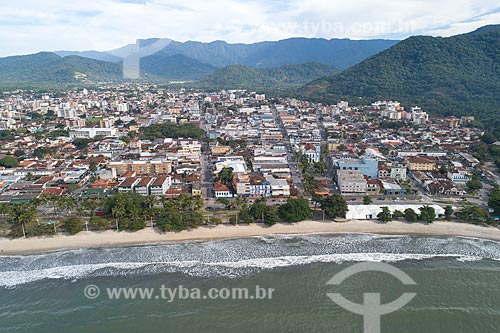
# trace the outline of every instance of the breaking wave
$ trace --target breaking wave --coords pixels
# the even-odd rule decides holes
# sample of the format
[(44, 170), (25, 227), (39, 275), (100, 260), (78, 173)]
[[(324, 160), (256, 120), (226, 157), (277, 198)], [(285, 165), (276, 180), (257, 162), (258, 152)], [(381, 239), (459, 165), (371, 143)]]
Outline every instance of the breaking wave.
[(192, 276), (222, 276), (231, 278), (275, 268), (320, 263), (328, 263), (339, 264), (347, 262), (396, 262), (410, 260), (426, 260), (439, 257), (454, 258), (460, 262), (476, 261), (487, 259), (500, 261), (500, 243), (486, 240), (463, 238), (401, 236), (387, 236), (367, 234), (317, 234), (313, 235), (278, 235), (262, 237), (202, 242), (187, 242), (116, 248), (84, 249), (61, 251), (35, 255), (0, 257), (0, 286), (9, 288), (46, 279), (57, 279), (74, 280), (99, 276), (115, 276), (135, 274), (181, 273)]

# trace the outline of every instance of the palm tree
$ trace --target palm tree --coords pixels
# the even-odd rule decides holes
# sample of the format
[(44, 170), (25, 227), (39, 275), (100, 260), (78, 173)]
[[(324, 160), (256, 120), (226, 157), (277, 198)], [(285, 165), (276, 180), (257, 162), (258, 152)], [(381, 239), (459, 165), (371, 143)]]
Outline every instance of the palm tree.
[(37, 213), (36, 209), (34, 207), (31, 203), (17, 203), (8, 206), (8, 213), (12, 218), (15, 225), (20, 225), (22, 229), (23, 237), (26, 238), (26, 230), (35, 220)]
[(123, 197), (122, 198), (121, 196), (116, 199), (114, 207), (112, 209), (112, 214), (115, 219), (116, 223), (116, 228), (118, 232), (119, 230), (119, 219), (125, 216), (126, 212), (126, 203)]
[(41, 203), (44, 204), (52, 204), (52, 206), (54, 211), (54, 215), (57, 215), (57, 202), (59, 198), (59, 196), (44, 194), (43, 193), (40, 197)]
[(89, 217), (92, 217), (94, 214), (95, 210), (101, 206), (102, 202), (100, 199), (84, 198), (81, 202), (81, 207), (88, 212)]
[(158, 200), (156, 196), (152, 195), (148, 195), (145, 199), (145, 203), (147, 207), (151, 209), (151, 208), (155, 207), (155, 206), (158, 202)]
[(70, 213), (71, 213), (71, 209), (75, 207), (76, 205), (75, 201), (71, 196), (67, 195), (61, 195), (63, 196), (58, 196), (56, 200), (56, 204), (61, 211), (67, 211)]

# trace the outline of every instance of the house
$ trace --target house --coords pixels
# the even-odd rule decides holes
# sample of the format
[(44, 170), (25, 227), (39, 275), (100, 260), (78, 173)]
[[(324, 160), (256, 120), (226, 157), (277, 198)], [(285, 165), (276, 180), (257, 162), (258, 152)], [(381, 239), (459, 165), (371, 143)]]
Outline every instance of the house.
[(229, 187), (225, 185), (220, 182), (215, 182), (214, 185), (215, 198), (232, 198), (233, 196)]
[(199, 181), (193, 181), (191, 185), (191, 195), (194, 196), (201, 196), (202, 194), (202, 189), (201, 182)]

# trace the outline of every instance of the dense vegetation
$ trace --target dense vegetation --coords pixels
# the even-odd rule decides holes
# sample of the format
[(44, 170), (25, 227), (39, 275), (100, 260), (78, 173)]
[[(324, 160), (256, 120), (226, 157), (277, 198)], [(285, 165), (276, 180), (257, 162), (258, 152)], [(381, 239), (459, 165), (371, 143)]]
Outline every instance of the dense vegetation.
[(150, 56), (140, 59), (141, 70), (155, 75), (163, 79), (174, 81), (186, 81), (199, 80), (216, 71), (218, 68), (214, 66), (204, 63), (180, 54), (166, 57), (160, 52)]
[[(323, 39), (293, 38), (277, 41), (248, 44), (230, 44), (223, 41), (216, 41), (208, 43), (189, 41), (184, 43), (170, 40), (153, 38), (138, 41), (139, 45), (148, 53), (147, 46), (157, 42), (164, 45), (160, 52), (154, 55), (157, 61), (163, 62), (170, 57), (178, 55), (183, 55), (199, 62), (220, 68), (233, 64), (240, 64), (260, 68), (281, 66), (287, 64), (297, 64), (309, 62), (317, 62), (331, 65), (337, 68), (344, 69), (352, 66), (371, 56), (396, 44), (395, 40), (375, 40)], [(111, 51), (109, 53), (92, 51), (82, 52), (57, 52), (61, 55), (77, 55), (107, 61), (121, 61), (112, 55), (127, 54), (127, 45), (123, 48)]]
[(201, 80), (198, 84), (203, 87), (222, 88), (239, 88), (243, 89), (277, 87), (287, 87), (300, 86), (314, 79), (327, 75), (336, 73), (339, 71), (331, 66), (318, 63), (307, 63), (298, 65), (286, 65), (279, 67), (259, 69), (243, 65), (231, 65), (223, 68)]
[(500, 26), (488, 26), (471, 33), (447, 38), (438, 38), (418, 36), (409, 38), (387, 50), (339, 74), (315, 81), (302, 88), (301, 92), (304, 97), (325, 101), (335, 101), (339, 99), (346, 99), (356, 103), (364, 103), (378, 99), (396, 99), (409, 106), (416, 104), (435, 115), (474, 115), (479, 117), (485, 125), (491, 128), (500, 128), (500, 35)]
[(149, 140), (152, 140), (160, 138), (201, 138), (204, 133), (204, 131), (195, 125), (191, 124), (187, 124), (179, 125), (168, 123), (163, 123), (159, 124), (154, 124), (146, 127), (141, 128), (141, 138)]
[(0, 58), (0, 83), (4, 84), (31, 83), (44, 83), (48, 84), (53, 83), (61, 84), (76, 83), (81, 81), (74, 76), (79, 73), (84, 74), (86, 79), (97, 81), (118, 81), (123, 79), (122, 68), (121, 64), (100, 61), (92, 59), (75, 56), (70, 56), (63, 58), (53, 53), (43, 52), (38, 54)]

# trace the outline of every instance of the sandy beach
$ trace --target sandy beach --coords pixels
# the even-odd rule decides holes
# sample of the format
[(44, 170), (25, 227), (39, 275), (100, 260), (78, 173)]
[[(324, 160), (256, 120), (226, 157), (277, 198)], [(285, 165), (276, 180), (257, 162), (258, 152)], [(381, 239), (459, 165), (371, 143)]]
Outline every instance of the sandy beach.
[(12, 240), (0, 237), (0, 255), (28, 254), (63, 249), (122, 246), (179, 241), (239, 238), (277, 234), (337, 233), (368, 233), (392, 235), (421, 235), (444, 236), (457, 236), (488, 239), (500, 241), (500, 232), (499, 228), (478, 226), (469, 224), (449, 222), (438, 222), (428, 225), (418, 223), (414, 224), (393, 221), (385, 224), (374, 221), (351, 221), (342, 223), (332, 222), (306, 221), (294, 224), (280, 224), (270, 227), (259, 224), (233, 226), (229, 225), (209, 226), (203, 227), (193, 230), (174, 233), (160, 233), (149, 228), (134, 233), (109, 231), (103, 232), (82, 232), (73, 236), (58, 235), (53, 237), (18, 239)]

